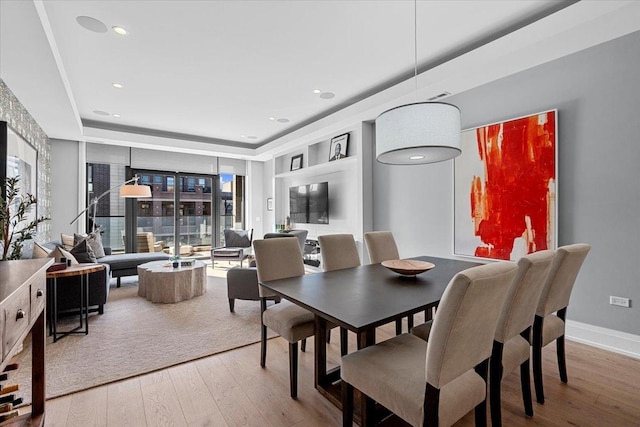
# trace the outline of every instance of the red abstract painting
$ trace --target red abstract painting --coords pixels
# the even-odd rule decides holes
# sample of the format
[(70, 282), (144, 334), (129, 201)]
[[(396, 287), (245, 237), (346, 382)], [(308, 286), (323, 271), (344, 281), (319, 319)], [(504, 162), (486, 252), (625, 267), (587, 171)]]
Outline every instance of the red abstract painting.
[(556, 122), (557, 110), (537, 114), (467, 130), (462, 133), (462, 153), (455, 161), (454, 206), (454, 254), (504, 260), (515, 260), (528, 253), (546, 249), (555, 249), (557, 243), (556, 220)]

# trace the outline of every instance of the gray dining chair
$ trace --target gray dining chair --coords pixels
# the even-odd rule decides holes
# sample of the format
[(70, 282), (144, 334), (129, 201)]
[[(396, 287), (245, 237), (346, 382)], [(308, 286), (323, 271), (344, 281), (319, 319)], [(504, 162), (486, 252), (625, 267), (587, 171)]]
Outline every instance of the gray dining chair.
[[(352, 234), (334, 234), (332, 235), (326, 235), (318, 236), (318, 240), (320, 247), (323, 268), (324, 272), (356, 267), (361, 265), (359, 256), (354, 238)], [(348, 333), (346, 329), (340, 327), (340, 339), (341, 355), (346, 355), (348, 351)], [(329, 330), (337, 325), (329, 323), (327, 329)], [(328, 343), (330, 337), (328, 334)]]
[[(267, 299), (275, 295), (263, 286), (258, 286), (261, 299), (261, 366), (266, 368), (267, 336), (267, 326), (289, 342), (290, 394), (292, 398), (297, 399), (298, 355), (298, 342), (303, 341), (303, 352), (305, 339), (314, 335), (314, 316), (310, 311), (284, 300), (277, 304), (267, 308)], [(255, 240), (253, 244), (259, 283), (293, 277), (303, 276), (305, 271), (298, 239), (288, 238)]]
[(564, 336), (565, 332), (566, 313), (572, 290), (579, 272), (592, 246), (581, 243), (559, 247), (548, 275), (537, 307), (533, 328), (532, 347), (533, 371), (537, 403), (544, 404), (544, 396), (542, 366), (542, 348), (555, 340), (559, 373), (562, 383), (568, 383), (566, 367)]
[[(372, 264), (377, 264), (389, 260), (399, 259), (399, 254), (396, 242), (393, 235), (390, 231), (373, 231), (364, 233), (364, 238), (370, 260)], [(396, 335), (402, 334), (402, 320), (398, 319), (396, 322)], [(407, 317), (408, 328), (409, 332), (413, 326), (413, 315)], [(429, 309), (425, 311), (425, 320), (431, 319), (431, 310)]]
[(342, 389), (343, 426), (351, 426), (353, 419), (353, 398), (355, 389), (388, 409), (413, 426), (450, 426), (471, 410), (475, 410), (476, 425), (486, 425), (487, 376), (493, 340), (497, 324), (508, 290), (517, 271), (516, 263), (504, 261), (467, 269), (455, 275), (446, 288), (433, 321), (430, 338), (428, 343), (412, 334), (403, 334), (342, 357), (341, 373)]

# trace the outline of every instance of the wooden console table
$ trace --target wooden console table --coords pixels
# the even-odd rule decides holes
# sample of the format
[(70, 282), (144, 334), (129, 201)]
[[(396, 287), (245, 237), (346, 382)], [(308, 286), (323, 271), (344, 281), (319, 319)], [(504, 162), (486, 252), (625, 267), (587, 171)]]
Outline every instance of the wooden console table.
[(31, 330), (32, 348), (32, 398), (31, 413), (9, 419), (1, 425), (6, 426), (43, 426), (45, 414), (45, 344), (46, 268), (54, 262), (54, 258), (8, 261), (0, 262), (0, 313), (0, 328), (3, 338), (0, 344), (0, 351), (2, 355), (2, 361), (0, 365), (0, 371), (4, 371), (12, 357), (16, 354), (27, 335)]

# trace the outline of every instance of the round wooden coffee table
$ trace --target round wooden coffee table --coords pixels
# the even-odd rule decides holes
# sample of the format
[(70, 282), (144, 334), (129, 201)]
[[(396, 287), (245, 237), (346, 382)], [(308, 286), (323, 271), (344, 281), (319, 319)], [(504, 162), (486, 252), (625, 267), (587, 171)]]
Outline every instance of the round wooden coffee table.
[(138, 287), (138, 295), (154, 303), (175, 303), (195, 297), (203, 295), (206, 291), (206, 285), (207, 281), (206, 272), (206, 265), (201, 261), (193, 261), (193, 265), (189, 267), (183, 266), (174, 269), (170, 261), (155, 261), (142, 264), (137, 267), (139, 280)]

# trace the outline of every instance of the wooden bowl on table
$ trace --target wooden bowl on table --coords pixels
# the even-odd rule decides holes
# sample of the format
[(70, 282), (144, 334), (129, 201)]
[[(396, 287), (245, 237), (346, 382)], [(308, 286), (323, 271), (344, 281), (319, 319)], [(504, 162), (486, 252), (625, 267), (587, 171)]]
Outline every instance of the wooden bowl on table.
[(383, 266), (394, 272), (404, 276), (414, 276), (422, 273), (431, 269), (436, 266), (432, 263), (423, 261), (408, 259), (402, 259), (398, 260), (390, 260), (384, 261), (380, 264)]

